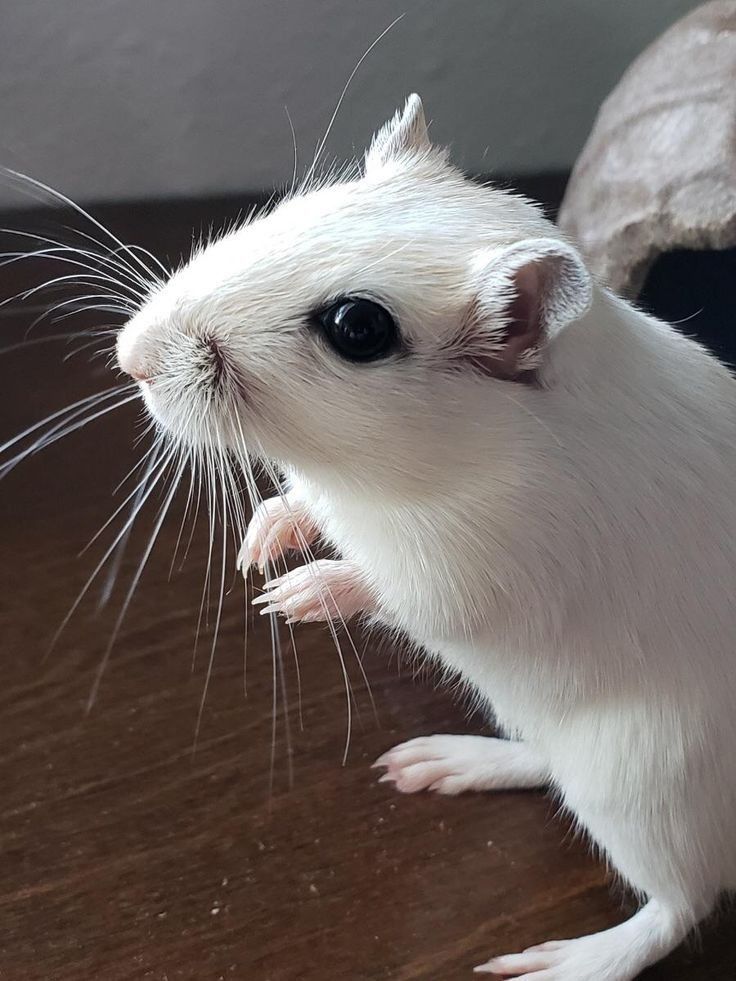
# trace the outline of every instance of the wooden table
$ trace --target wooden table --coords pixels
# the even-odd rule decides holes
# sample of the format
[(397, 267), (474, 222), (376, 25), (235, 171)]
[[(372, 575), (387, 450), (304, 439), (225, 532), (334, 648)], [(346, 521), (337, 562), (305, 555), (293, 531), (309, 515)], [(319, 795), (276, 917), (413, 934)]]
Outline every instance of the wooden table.
[[(275, 716), (271, 636), (264, 619), (249, 620), (246, 695), (244, 691), (244, 596), (242, 582), (231, 576), (197, 745), (194, 739), (212, 635), (212, 616), (192, 657), (207, 552), (206, 523), (201, 522), (182, 570), (168, 576), (183, 504), (164, 527), (123, 625), (91, 712), (84, 708), (124, 594), (148, 539), (156, 501), (129, 543), (112, 600), (101, 612), (93, 589), (44, 660), (48, 644), (103, 551), (99, 542), (80, 558), (78, 554), (124, 495), (112, 491), (135, 461), (140, 409), (128, 405), (19, 466), (0, 485), (0, 631), (3, 668), (0, 841), (2, 858), (0, 976), (5, 981), (119, 981), (123, 979), (275, 981), (462, 979), (483, 959), (550, 938), (598, 930), (619, 921), (631, 904), (608, 886), (603, 870), (557, 816), (554, 802), (535, 792), (474, 795), (454, 799), (398, 795), (368, 767), (378, 754), (401, 739), (432, 732), (484, 732), (481, 720), (379, 638), (354, 634), (375, 699), (375, 718), (353, 654), (348, 657), (356, 702), (347, 763), (341, 764), (346, 734), (346, 695), (335, 647), (324, 627), (301, 627), (295, 632), (302, 681), (299, 697), (294, 655), (284, 633), (284, 692), (277, 675)], [(49, 411), (112, 382), (102, 360), (62, 362), (59, 345), (39, 344), (0, 357), (2, 435), (11, 434)], [(646, 975), (665, 981), (736, 979), (735, 919), (725, 917), (704, 931), (701, 946), (681, 950)], [(173, 207), (160, 215), (116, 210), (116, 227), (161, 251), (187, 247), (191, 212)], [(6, 312), (0, 323), (6, 341), (14, 341), (31, 314)], [(0, 279), (5, 294), (21, 279), (18, 273)]]

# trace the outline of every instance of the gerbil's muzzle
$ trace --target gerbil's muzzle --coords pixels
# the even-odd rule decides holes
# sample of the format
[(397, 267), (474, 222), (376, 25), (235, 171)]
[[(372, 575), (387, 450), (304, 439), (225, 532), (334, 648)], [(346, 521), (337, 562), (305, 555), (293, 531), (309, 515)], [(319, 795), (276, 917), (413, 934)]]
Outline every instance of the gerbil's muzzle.
[(139, 334), (124, 328), (118, 336), (116, 347), (117, 359), (120, 369), (126, 373), (137, 382), (150, 382), (156, 373), (155, 362), (151, 352), (145, 342), (145, 338)]

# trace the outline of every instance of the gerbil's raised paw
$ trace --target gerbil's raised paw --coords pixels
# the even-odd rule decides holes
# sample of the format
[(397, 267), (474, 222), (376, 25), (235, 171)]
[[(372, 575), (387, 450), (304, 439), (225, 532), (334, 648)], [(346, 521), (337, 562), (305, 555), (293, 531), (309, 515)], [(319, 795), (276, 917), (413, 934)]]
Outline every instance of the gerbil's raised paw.
[(318, 530), (312, 521), (304, 505), (283, 496), (278, 496), (262, 502), (255, 511), (247, 529), (246, 537), (241, 547), (237, 561), (237, 567), (246, 575), (250, 566), (256, 565), (262, 574), (266, 562), (281, 558), (285, 552), (311, 544), (318, 537)]
[(361, 577), (359, 568), (349, 561), (319, 560), (293, 570), (277, 579), (267, 582), (264, 586), (265, 593), (252, 601), (256, 605), (262, 605), (261, 614), (277, 613), (285, 615), (289, 623), (300, 621), (321, 621), (333, 619), (346, 619), (370, 607), (372, 598)]
[(373, 767), (385, 767), (386, 771), (378, 782), (392, 781), (401, 793), (413, 793), (428, 789), (445, 795), (454, 795), (471, 790), (486, 790), (541, 786), (547, 781), (544, 765), (524, 744), (486, 737), (459, 735), (433, 735), (410, 740), (395, 747), (377, 759)]

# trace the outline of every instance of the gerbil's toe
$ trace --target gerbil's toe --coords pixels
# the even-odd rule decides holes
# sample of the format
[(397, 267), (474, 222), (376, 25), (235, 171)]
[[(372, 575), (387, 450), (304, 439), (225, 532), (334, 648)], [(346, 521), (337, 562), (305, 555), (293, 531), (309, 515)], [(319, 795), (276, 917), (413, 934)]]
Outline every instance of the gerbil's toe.
[(302, 570), (294, 570), (294, 572), (265, 584), (265, 592), (252, 600), (253, 605), (261, 606), (260, 612), (262, 616), (274, 613), (283, 615), (291, 622), (325, 619), (329, 619), (324, 595), (318, 587), (304, 581), (303, 577), (297, 574)]
[(387, 772), (379, 778), (379, 782), (392, 782), (401, 793), (415, 793), (425, 789), (432, 788), (446, 776), (446, 769), (440, 764), (418, 764), (408, 767), (390, 767)]
[(622, 928), (618, 927), (603, 933), (571, 940), (553, 941), (530, 947), (521, 953), (495, 957), (474, 969), (476, 973), (492, 974), (502, 978), (513, 978), (517, 981), (632, 981), (651, 960), (646, 960), (646, 951), (628, 947), (623, 941)]
[(280, 558), (287, 551), (295, 546), (295, 529), (287, 516), (271, 516), (265, 515), (258, 519), (254, 518), (249, 526), (247, 534), (239, 552), (237, 564), (245, 576), (251, 566), (255, 566), (263, 574), (266, 562)]
[(484, 964), (478, 966), (474, 969), (475, 973), (485, 973), (492, 974), (502, 977), (512, 977), (520, 981), (521, 977), (532, 979), (536, 981), (552, 981), (559, 976), (555, 973), (551, 973), (557, 965), (553, 952), (544, 952), (530, 949), (519, 954), (506, 955), (494, 958)]
[(569, 940), (560, 940), (556, 941), (550, 941), (527, 948), (525, 953), (555, 951), (567, 946), (570, 942)]
[(289, 503), (285, 497), (275, 497), (261, 503), (254, 513), (249, 525), (237, 559), (237, 566), (246, 576), (250, 567), (254, 565), (263, 573), (267, 562), (281, 559), (287, 551), (308, 547), (317, 536), (318, 532), (304, 507), (296, 503)]
[(523, 744), (485, 737), (458, 735), (435, 735), (411, 740), (395, 747), (377, 759), (373, 766), (387, 769), (381, 781), (392, 781), (400, 792), (413, 793), (426, 789), (445, 795), (456, 795), (466, 791), (497, 790), (541, 785), (545, 778), (543, 767)]
[(356, 572), (350, 563), (336, 560), (319, 560), (293, 570), (278, 578), (264, 584), (264, 594), (255, 598), (252, 604), (261, 605), (261, 615), (275, 613), (285, 615), (289, 622), (321, 621), (346, 618), (365, 608), (370, 598), (356, 577)]
[(463, 769), (468, 763), (457, 756), (453, 759), (451, 754), (442, 753), (434, 740), (453, 737), (432, 737), (415, 739), (400, 745), (379, 757), (373, 765), (374, 768), (385, 767), (387, 771), (379, 778), (379, 782), (392, 782), (401, 793), (414, 793), (427, 789), (447, 794), (457, 794), (468, 788), (467, 778), (463, 774)]

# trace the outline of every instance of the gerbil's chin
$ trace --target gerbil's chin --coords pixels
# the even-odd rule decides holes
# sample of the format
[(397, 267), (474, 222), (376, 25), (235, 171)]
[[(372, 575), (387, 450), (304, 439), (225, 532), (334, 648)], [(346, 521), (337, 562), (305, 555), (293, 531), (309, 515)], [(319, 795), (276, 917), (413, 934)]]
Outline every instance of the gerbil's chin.
[(155, 422), (160, 425), (168, 431), (173, 431), (170, 420), (166, 418), (166, 414), (162, 412), (159, 406), (158, 401), (152, 392), (150, 383), (146, 382), (140, 382), (139, 387), (145, 407)]
[(147, 410), (159, 430), (164, 432), (188, 451), (213, 451), (217, 454), (227, 450), (241, 453), (247, 440), (247, 430), (228, 408), (209, 395), (199, 398), (199, 393), (191, 392), (183, 398), (179, 397), (181, 393), (170, 393), (167, 385), (163, 391), (157, 389), (158, 381), (140, 383), (141, 394)]
[(178, 442), (188, 447), (196, 448), (204, 442), (205, 427), (202, 425), (204, 413), (200, 413), (197, 417), (199, 424), (196, 429), (182, 424), (182, 418), (191, 417), (195, 414), (190, 412), (185, 413), (155, 393), (155, 383), (141, 382), (139, 386), (144, 404), (149, 414), (159, 429), (164, 431)]
[(151, 392), (151, 387), (149, 382), (138, 382), (138, 388), (139, 388), (143, 399), (143, 403), (156, 422), (159, 422), (168, 429), (165, 421), (161, 418), (156, 401)]

